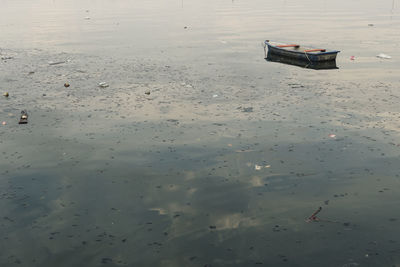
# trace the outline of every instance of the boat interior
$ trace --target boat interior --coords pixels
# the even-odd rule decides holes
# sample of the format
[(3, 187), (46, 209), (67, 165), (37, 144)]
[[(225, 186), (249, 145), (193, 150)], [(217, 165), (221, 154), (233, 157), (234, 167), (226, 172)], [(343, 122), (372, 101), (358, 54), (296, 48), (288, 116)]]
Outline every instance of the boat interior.
[(312, 53), (326, 52), (326, 49), (319, 49), (303, 47), (297, 44), (288, 44), (268, 43), (271, 45), (276, 47), (285, 49), (285, 50), (301, 52)]

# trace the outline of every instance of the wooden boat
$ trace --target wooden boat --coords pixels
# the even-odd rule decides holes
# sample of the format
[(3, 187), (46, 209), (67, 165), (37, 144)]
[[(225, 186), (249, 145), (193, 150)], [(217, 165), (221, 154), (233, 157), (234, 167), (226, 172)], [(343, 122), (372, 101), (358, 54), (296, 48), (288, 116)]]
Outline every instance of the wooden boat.
[(266, 58), (264, 59), (271, 62), (275, 62), (285, 64), (306, 68), (318, 70), (337, 69), (336, 62), (335, 60), (323, 61), (318, 61), (314, 62), (310, 61), (302, 60), (295, 59), (278, 55), (268, 52)]
[(284, 44), (271, 42), (267, 39), (264, 43), (265, 57), (267, 57), (266, 52), (266, 47), (268, 47), (268, 53), (277, 55), (298, 60), (302, 60), (312, 62), (332, 61), (335, 60), (337, 55), (340, 51), (335, 50), (329, 51), (325, 49), (319, 49), (308, 47), (304, 47), (297, 44)]

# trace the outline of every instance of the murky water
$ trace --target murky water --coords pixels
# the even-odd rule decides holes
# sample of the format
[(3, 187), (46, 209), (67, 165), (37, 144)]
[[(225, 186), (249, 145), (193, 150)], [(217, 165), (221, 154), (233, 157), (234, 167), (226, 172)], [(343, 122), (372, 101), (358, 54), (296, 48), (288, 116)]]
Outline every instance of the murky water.
[[(161, 1), (157, 0), (33, 1), (0, 1), (0, 90), (11, 95), (0, 99), (0, 149), (0, 266), (333, 266), (400, 266), (400, 196), (399, 46), (400, 42), (398, 1), (230, 1)], [(342, 50), (337, 59), (339, 69), (318, 71), (265, 61), (261, 44), (264, 39)], [(24, 108), (29, 112), (28, 125), (18, 125), (19, 114)], [(318, 207), (322, 207), (318, 221), (305, 222)], [(380, 52), (393, 57), (387, 60), (376, 58)], [(103, 88), (97, 85), (104, 81), (110, 86)]]

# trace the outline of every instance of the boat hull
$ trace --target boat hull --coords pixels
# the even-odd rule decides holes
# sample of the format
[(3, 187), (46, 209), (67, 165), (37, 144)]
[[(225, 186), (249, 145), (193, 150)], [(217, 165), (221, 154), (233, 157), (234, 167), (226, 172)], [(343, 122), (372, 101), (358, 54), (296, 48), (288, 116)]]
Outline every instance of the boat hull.
[(334, 60), (322, 61), (315, 61), (301, 60), (289, 57), (282, 56), (278, 55), (268, 52), (267, 57), (264, 59), (268, 61), (280, 63), (306, 68), (318, 70), (339, 69), (336, 65), (336, 61)]

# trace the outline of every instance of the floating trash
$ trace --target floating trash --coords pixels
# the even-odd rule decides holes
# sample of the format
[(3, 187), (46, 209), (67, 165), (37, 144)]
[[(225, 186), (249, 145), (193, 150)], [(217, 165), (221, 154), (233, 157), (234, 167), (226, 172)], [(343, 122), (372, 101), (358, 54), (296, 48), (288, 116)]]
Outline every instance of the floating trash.
[(355, 56), (350, 56), (350, 60), (355, 60)]
[(249, 113), (253, 112), (253, 107), (246, 107), (242, 109), (242, 112)]
[(19, 124), (27, 124), (28, 122), (28, 115), (26, 110), (22, 110), (24, 111), (21, 111), (21, 115), (20, 119)]
[(8, 56), (5, 55), (1, 56), (1, 59), (4, 60), (13, 59), (13, 57), (12, 56)]
[(66, 88), (70, 86), (70, 85), (67, 81), (65, 84), (64, 82), (64, 87), (66, 87)]
[(4, 121), (3, 120), (2, 125), (6, 125), (6, 122)]
[(2, 95), (5, 97), (9, 97), (9, 93), (7, 92), (6, 92)]
[(145, 94), (148, 95), (150, 95), (150, 90), (148, 88), (146, 91), (145, 89)]
[(51, 61), (47, 63), (50, 65), (57, 65), (66, 63), (66, 61), (61, 61), (55, 62)]
[(256, 168), (254, 169), (258, 171), (264, 168), (270, 168), (271, 166), (272, 165), (267, 165), (263, 166), (261, 165), (255, 164), (254, 168)]
[(97, 85), (100, 86), (98, 87), (105, 88), (110, 86), (105, 82), (101, 82)]
[(337, 136), (334, 134), (330, 134), (329, 137), (331, 138), (335, 138)]
[(384, 59), (391, 59), (392, 57), (383, 53), (381, 53), (376, 56), (376, 57)]
[(83, 19), (88, 20), (92, 19), (91, 18), (87, 16)]
[(320, 219), (315, 216), (322, 210), (322, 207), (319, 207), (311, 216), (307, 218), (306, 222), (319, 221)]
[[(306, 219), (306, 222), (322, 222), (335, 223), (339, 223), (339, 221), (335, 221), (323, 219), (318, 218), (316, 215), (320, 212), (321, 212), (322, 208), (323, 207), (319, 207), (311, 216)], [(350, 225), (350, 223), (344, 223), (345, 226)]]
[(211, 97), (216, 98), (219, 96), (216, 94), (215, 94)]

